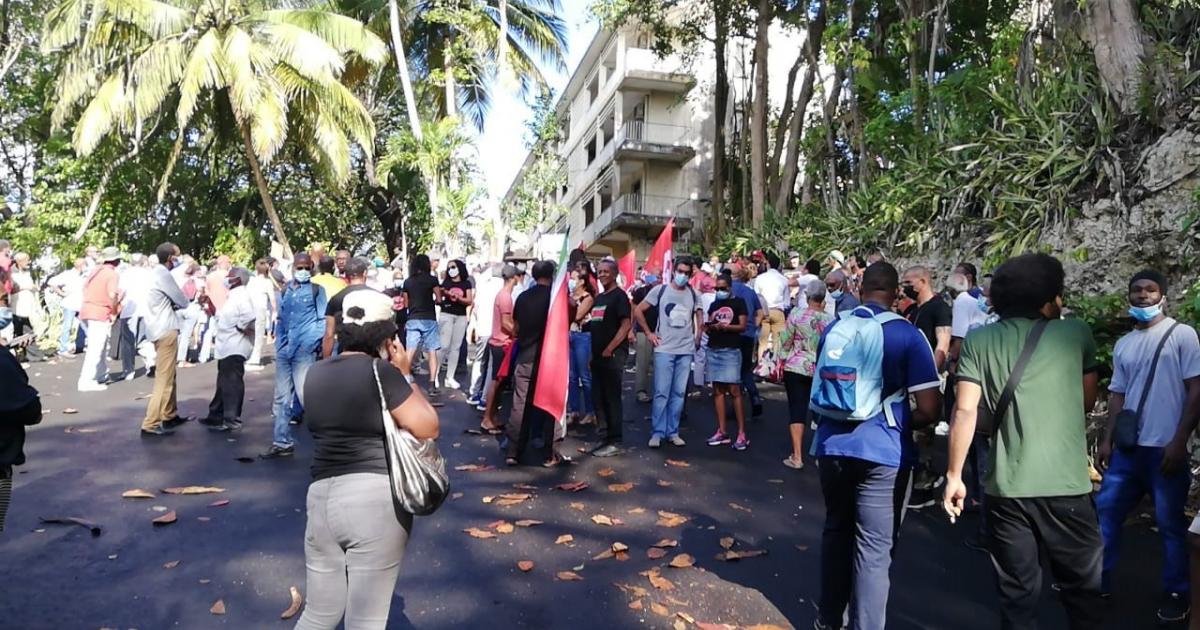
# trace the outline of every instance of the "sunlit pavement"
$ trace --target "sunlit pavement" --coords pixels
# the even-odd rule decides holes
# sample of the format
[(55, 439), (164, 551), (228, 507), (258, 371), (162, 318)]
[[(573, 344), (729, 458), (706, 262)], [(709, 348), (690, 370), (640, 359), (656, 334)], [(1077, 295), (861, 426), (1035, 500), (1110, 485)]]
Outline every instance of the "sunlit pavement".
[[(432, 517), (418, 518), (394, 597), (389, 628), (683, 628), (698, 623), (811, 627), (819, 588), (819, 542), (823, 513), (815, 465), (795, 472), (780, 463), (788, 449), (782, 390), (769, 387), (765, 418), (751, 425), (749, 451), (707, 447), (702, 441), (715, 429), (708, 398), (691, 397), (683, 432), (687, 447), (647, 450), (649, 405), (639, 404), (626, 386), (627, 455), (600, 460), (578, 453), (584, 441), (570, 436), (564, 449), (578, 463), (554, 471), (532, 466), (505, 470), (492, 437), (463, 433), (478, 424), (478, 414), (457, 393), (443, 395), (441, 448), (451, 466), (481, 464), (500, 467), (478, 472), (452, 471), (454, 498)], [(298, 427), (295, 457), (270, 461), (252, 459), (269, 445), (273, 368), (248, 374), (244, 431), (230, 436), (190, 423), (169, 439), (142, 439), (138, 431), (152, 381), (143, 377), (113, 385), (105, 393), (76, 393), (78, 358), (33, 366), (29, 371), (47, 410), (42, 424), (29, 430), (26, 465), (18, 469), (7, 531), (0, 535), (0, 627), (13, 629), (291, 627), (280, 615), (290, 604), (289, 586), (305, 592), (303, 538), (311, 445), (306, 429)], [(976, 523), (972, 515), (953, 527), (933, 508), (908, 513), (892, 572), (889, 628), (999, 628), (989, 559), (962, 543)], [(1161, 549), (1144, 518), (1128, 528), (1110, 627), (1153, 628)], [(179, 401), (183, 414), (203, 415), (215, 382), (215, 363), (179, 371)], [(1047, 583), (1041, 627), (1066, 627)], [(81, 517), (103, 528), (98, 538), (82, 527), (40, 523), (39, 517)], [(767, 551), (766, 555), (721, 562), (723, 537), (737, 551)], [(170, 495), (161, 489), (193, 485), (223, 488), (218, 494)], [(149, 490), (154, 499), (121, 498), (130, 489)], [(589, 484), (580, 492), (552, 489), (571, 481)], [(174, 524), (151, 524), (169, 509), (178, 515)], [(694, 567), (669, 567), (680, 554), (691, 556)], [(679, 543), (661, 553), (648, 551), (665, 538)], [(479, 539), (463, 531), (471, 527), (495, 535)], [(660, 510), (688, 519), (674, 527)], [(607, 558), (616, 542), (629, 550)], [(517, 566), (522, 560), (534, 563), (527, 573)], [(210, 612), (219, 599), (226, 613)]]

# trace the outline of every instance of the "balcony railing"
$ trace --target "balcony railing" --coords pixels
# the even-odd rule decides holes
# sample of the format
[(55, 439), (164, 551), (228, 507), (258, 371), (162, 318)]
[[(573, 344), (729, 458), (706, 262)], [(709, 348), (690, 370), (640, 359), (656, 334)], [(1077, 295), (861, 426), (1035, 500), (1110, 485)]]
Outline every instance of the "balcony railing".
[(647, 122), (639, 120), (629, 120), (624, 123), (616, 138), (617, 148), (617, 157), (644, 160), (663, 160), (680, 164), (689, 161), (695, 154), (695, 150), (688, 142), (692, 129), (688, 127)]
[(686, 141), (690, 128), (683, 126), (654, 123), (648, 123), (642, 120), (629, 120), (624, 123), (621, 136), (621, 140), (626, 140), (676, 146), (686, 145)]
[(588, 242), (595, 242), (618, 228), (646, 229), (664, 224), (668, 218), (675, 217), (677, 226), (684, 228), (690, 227), (698, 218), (698, 201), (674, 197), (634, 194), (626, 194), (615, 199), (610, 206), (604, 209), (585, 229), (584, 239)]

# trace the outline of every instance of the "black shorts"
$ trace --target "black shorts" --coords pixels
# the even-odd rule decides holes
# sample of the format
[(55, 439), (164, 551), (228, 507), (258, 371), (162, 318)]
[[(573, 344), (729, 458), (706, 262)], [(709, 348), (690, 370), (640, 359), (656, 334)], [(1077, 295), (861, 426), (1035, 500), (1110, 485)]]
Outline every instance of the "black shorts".
[(784, 384), (788, 400), (789, 414), (789, 424), (805, 424), (809, 418), (809, 404), (813, 378), (789, 371), (784, 371)]

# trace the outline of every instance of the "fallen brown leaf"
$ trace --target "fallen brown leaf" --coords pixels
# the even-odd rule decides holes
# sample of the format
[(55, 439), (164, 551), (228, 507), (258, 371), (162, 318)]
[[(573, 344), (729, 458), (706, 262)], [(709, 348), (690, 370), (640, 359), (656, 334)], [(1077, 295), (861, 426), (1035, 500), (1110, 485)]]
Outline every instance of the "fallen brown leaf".
[(180, 564), (181, 560), (173, 560), (163, 564), (162, 567), (168, 569), (172, 569), (176, 567)]
[(657, 485), (661, 487), (669, 487), (673, 486), (673, 482), (668, 481), (664, 480), (658, 480)]
[(486, 504), (490, 504), (495, 500), (495, 496), (485, 496), (483, 497), (482, 498), (482, 503)]
[(653, 545), (653, 547), (660, 548), (672, 548), (678, 546), (678, 541), (671, 539), (662, 539)]
[(613, 526), (614, 524), (613, 520), (609, 517), (603, 514), (592, 515), (591, 520), (597, 524), (608, 526)]
[(219, 599), (210, 607), (210, 613), (214, 615), (222, 615), (226, 614), (226, 608), (223, 600)]
[(613, 552), (619, 552), (628, 551), (629, 547), (625, 544), (620, 542), (614, 542), (610, 547)]
[(701, 622), (697, 622), (696, 625), (699, 630), (737, 630), (736, 627), (728, 624), (720, 624)]
[(651, 602), (651, 611), (661, 616), (666, 617), (670, 617), (671, 615), (670, 611), (664, 606), (656, 602)]
[(610, 549), (606, 549), (592, 557), (593, 560), (601, 560), (613, 558), (616, 554)]
[(493, 466), (486, 464), (465, 464), (454, 467), (455, 471), (470, 472), (481, 472), (493, 470)]
[(573, 542), (574, 539), (572, 535), (568, 534), (563, 534), (565, 535), (561, 535), (556, 539), (555, 544), (567, 544)]
[(511, 534), (514, 530), (514, 525), (510, 523), (504, 523), (495, 528), (497, 533), (506, 534)]
[(597, 472), (598, 476), (603, 477), (609, 477), (615, 474), (615, 470), (611, 468), (606, 468)]
[(531, 571), (534, 567), (534, 562), (529, 560), (522, 560), (517, 563), (518, 568), (523, 572), (527, 572)]
[(568, 505), (572, 509), (579, 510), (581, 511), (585, 509), (585, 505), (581, 502), (573, 502)]
[(561, 571), (556, 574), (557, 579), (563, 581), (582, 581), (584, 578), (572, 571)]
[(735, 542), (732, 537), (724, 537), (720, 539), (719, 543), (722, 548), (728, 550), (732, 548)]
[(612, 484), (608, 485), (608, 491), (616, 493), (624, 493), (628, 492), (633, 488), (635, 484), (631, 482), (627, 483), (617, 484)]
[(672, 630), (686, 630), (687, 624), (682, 620), (676, 617), (672, 624)]
[(677, 527), (682, 525), (688, 521), (688, 518), (678, 514), (664, 511), (659, 511), (658, 514), (660, 517), (656, 524), (665, 527)]
[(640, 507), (636, 507), (628, 510), (627, 513), (632, 514), (642, 514), (646, 512), (645, 508)]
[(666, 462), (667, 465), (675, 467), (681, 467), (683, 468), (690, 467), (689, 463), (681, 460), (667, 459)]
[(559, 484), (555, 487), (555, 489), (564, 491), (575, 492), (581, 491), (589, 487), (589, 483), (582, 481), (577, 481), (575, 482), (571, 482)]
[(495, 538), (497, 534), (481, 529), (472, 527), (464, 530), (463, 531), (474, 538), (484, 539)]
[(222, 500), (215, 501), (209, 504), (209, 507), (222, 507), (226, 506), (231, 502), (227, 499), (220, 499)]
[(280, 619), (289, 619), (295, 615), (300, 609), (303, 604), (303, 598), (297, 587), (291, 586), (289, 589), (289, 593), (291, 600), (289, 607), (280, 614)]
[(185, 495), (217, 493), (225, 492), (224, 488), (211, 487), (205, 486), (185, 486), (181, 487), (164, 488), (162, 492), (169, 494)]
[(652, 574), (648, 576), (650, 582), (656, 589), (668, 591), (674, 589), (674, 583), (667, 579), (657, 574)]
[(688, 554), (679, 554), (670, 561), (669, 566), (673, 568), (687, 568), (693, 566), (695, 562), (694, 558)]
[(748, 513), (752, 513), (752, 510), (749, 508), (736, 503), (732, 502), (728, 504), (731, 508)]
[(630, 609), (637, 610), (643, 610), (643, 604), (641, 599), (637, 599), (629, 603), (628, 606)]
[(520, 483), (511, 485), (515, 489), (535, 491), (539, 489), (538, 487), (530, 484)]
[(647, 557), (652, 560), (657, 560), (666, 557), (667, 553), (664, 549), (653, 547), (647, 550)]
[(499, 495), (499, 500), (495, 502), (500, 506), (511, 506), (519, 504), (533, 497), (529, 494), (513, 493)]
[(148, 491), (141, 489), (133, 489), (122, 492), (122, 498), (134, 498), (138, 499), (147, 498), (154, 498), (156, 495)]
[(519, 527), (531, 527), (543, 524), (543, 521), (530, 519), (523, 519), (515, 522), (515, 525)]
[(152, 523), (156, 526), (171, 524), (177, 522), (177, 516), (176, 512), (172, 510), (156, 518), (152, 519)]
[(616, 560), (621, 561), (627, 561), (631, 558), (627, 551), (622, 551), (620, 552), (616, 552), (615, 555)]
[(752, 550), (742, 551), (728, 550), (716, 556), (716, 560), (727, 561), (736, 561), (741, 559), (761, 556), (767, 554), (767, 550)]

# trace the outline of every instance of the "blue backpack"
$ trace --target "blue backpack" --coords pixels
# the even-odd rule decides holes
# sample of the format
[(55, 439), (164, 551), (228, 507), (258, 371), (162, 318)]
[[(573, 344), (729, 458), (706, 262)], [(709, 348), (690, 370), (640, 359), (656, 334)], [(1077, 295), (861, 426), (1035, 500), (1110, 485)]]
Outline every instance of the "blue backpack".
[(883, 369), (884, 340), (882, 324), (903, 318), (889, 310), (877, 314), (867, 306), (860, 306), (847, 313), (843, 313), (826, 335), (817, 362), (810, 403), (813, 413), (825, 419), (853, 422), (864, 422), (884, 412), (890, 426), (897, 426), (892, 404), (906, 400), (906, 391), (903, 387), (887, 399), (883, 399)]

